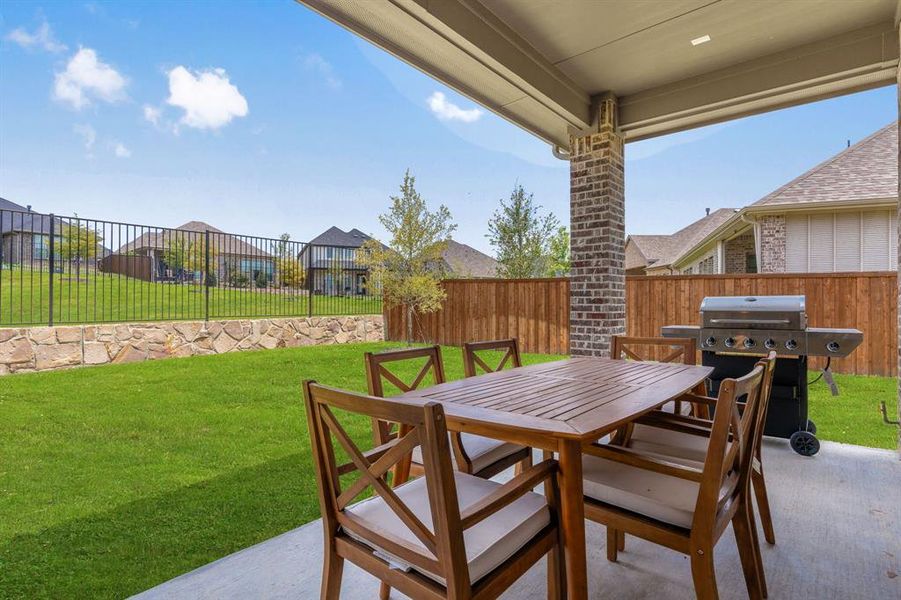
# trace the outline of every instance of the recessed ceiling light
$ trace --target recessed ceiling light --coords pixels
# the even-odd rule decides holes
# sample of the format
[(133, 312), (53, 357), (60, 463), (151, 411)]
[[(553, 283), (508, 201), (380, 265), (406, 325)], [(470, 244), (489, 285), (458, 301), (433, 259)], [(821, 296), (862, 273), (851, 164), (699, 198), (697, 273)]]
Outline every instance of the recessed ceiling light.
[(711, 41), (711, 37), (708, 35), (704, 35), (702, 36), (691, 40), (691, 45), (695, 46)]

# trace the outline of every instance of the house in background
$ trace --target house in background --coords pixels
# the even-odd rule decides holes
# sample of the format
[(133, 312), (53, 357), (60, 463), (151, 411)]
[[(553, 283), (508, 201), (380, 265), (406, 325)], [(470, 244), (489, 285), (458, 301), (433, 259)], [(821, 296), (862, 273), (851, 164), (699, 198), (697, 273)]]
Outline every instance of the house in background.
[(851, 146), (740, 211), (721, 209), (671, 235), (628, 236), (626, 246), (626, 268), (628, 274), (662, 275), (667, 274), (823, 272), (884, 271), (897, 269), (898, 143), (898, 123), (894, 122)]
[[(737, 264), (747, 261), (746, 249), (747, 243), (745, 231), (750, 230), (750, 225), (738, 219), (739, 212), (735, 209), (723, 208), (707, 213), (704, 217), (671, 235), (632, 235), (627, 237), (625, 253), (625, 267), (627, 275), (709, 274), (721, 272), (721, 266), (725, 260), (714, 246), (701, 243), (716, 233), (724, 230), (735, 234), (724, 241), (724, 246), (728, 245), (729, 259)], [(743, 268), (755, 269), (755, 264), (743, 265)], [(751, 236), (750, 244), (752, 257), (754, 244)]]
[[(357, 260), (357, 253), (360, 247), (372, 237), (355, 228), (346, 232), (333, 225), (328, 230), (317, 236), (299, 253), (298, 258), (302, 265), (307, 269), (314, 293), (330, 295), (361, 295), (367, 293), (369, 270)], [(437, 267), (449, 277), (470, 277), (479, 278), (496, 276), (497, 262), (491, 257), (465, 244), (450, 240), (442, 256), (442, 264)]]
[[(31, 205), (23, 206), (0, 197), (0, 264), (17, 265), (33, 269), (49, 269), (51, 234), (57, 251), (55, 263), (57, 271), (75, 265), (92, 268), (96, 262), (109, 254), (109, 250), (103, 246), (102, 232), (96, 228), (95, 223), (74, 218), (62, 218), (32, 211)], [(92, 240), (97, 243), (91, 251), (87, 250), (87, 240)]]
[(22, 206), (0, 197), (0, 255), (0, 264), (28, 264), (49, 259), (49, 247), (50, 221), (48, 216), (32, 212), (31, 206)]
[(143, 233), (133, 240), (120, 247), (116, 254), (124, 256), (141, 256), (148, 257), (152, 263), (151, 271), (153, 280), (175, 280), (192, 279), (198, 274), (184, 269), (179, 269), (166, 263), (166, 253), (176, 244), (183, 244), (185, 248), (192, 244), (204, 244), (206, 232), (210, 231), (210, 244), (216, 261), (211, 270), (226, 284), (248, 285), (257, 280), (261, 275), (268, 281), (273, 281), (275, 274), (275, 262), (273, 254), (247, 241), (240, 236), (225, 233), (209, 224), (201, 221), (190, 221), (174, 229), (157, 229), (151, 232)]

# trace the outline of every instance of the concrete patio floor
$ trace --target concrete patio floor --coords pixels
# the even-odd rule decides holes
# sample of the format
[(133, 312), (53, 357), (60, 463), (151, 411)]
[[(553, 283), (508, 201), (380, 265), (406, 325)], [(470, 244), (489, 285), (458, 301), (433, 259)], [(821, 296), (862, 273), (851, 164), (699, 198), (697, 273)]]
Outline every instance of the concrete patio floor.
[[(804, 458), (793, 453), (784, 440), (765, 440), (764, 454), (768, 485), (774, 515), (777, 545), (762, 547), (770, 599), (888, 599), (901, 598), (901, 463), (896, 452), (825, 442), (815, 458)], [(135, 596), (143, 600), (172, 599), (303, 599), (319, 597), (322, 544), (321, 523), (315, 521), (185, 574)], [(589, 522), (587, 532), (590, 596), (598, 599), (665, 598), (694, 598), (687, 557), (631, 537), (617, 564), (606, 561), (604, 529)], [(733, 534), (727, 530), (716, 548), (716, 569), (721, 598), (747, 598)], [(378, 582), (368, 574), (347, 563), (341, 597), (350, 599), (377, 598)], [(511, 599), (546, 598), (545, 571), (543, 561), (517, 582), (503, 597)], [(396, 591), (391, 598), (404, 597)]]

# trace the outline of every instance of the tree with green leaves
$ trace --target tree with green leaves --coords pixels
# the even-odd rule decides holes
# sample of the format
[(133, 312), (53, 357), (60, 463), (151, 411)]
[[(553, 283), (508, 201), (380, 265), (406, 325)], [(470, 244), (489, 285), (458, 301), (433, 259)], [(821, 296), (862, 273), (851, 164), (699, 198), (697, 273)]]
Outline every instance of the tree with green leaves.
[(544, 276), (548, 268), (549, 243), (559, 223), (553, 214), (540, 215), (541, 206), (533, 204), (533, 194), (527, 194), (522, 186), (517, 183), (508, 201), (501, 200), (499, 209), (495, 211), (489, 222), (489, 232), (487, 236), (492, 246), (496, 248), (500, 276), (508, 278), (531, 278)]
[(551, 277), (557, 277), (569, 275), (571, 262), (570, 257), (570, 237), (569, 230), (564, 226), (559, 226), (549, 241), (549, 250), (547, 275)]
[[(186, 241), (178, 236), (173, 242), (176, 249), (172, 256), (181, 261), (180, 265), (184, 270), (201, 273), (200, 283), (211, 286), (215, 285), (213, 271), (217, 270), (219, 253), (217, 247), (211, 243), (209, 249), (209, 264), (211, 272), (207, 274), (207, 260), (205, 239), (201, 237)], [(169, 248), (174, 247), (171, 243)]]
[(74, 262), (76, 266), (76, 279), (80, 278), (81, 265), (83, 261), (94, 259), (98, 256), (103, 238), (96, 230), (82, 225), (80, 221), (74, 223), (61, 223), (59, 231), (55, 239), (55, 250), (56, 259), (68, 265)]
[(386, 306), (390, 308), (400, 306), (406, 311), (407, 343), (413, 342), (413, 320), (415, 314), (433, 312), (439, 309), (445, 297), (445, 293), (440, 284), (441, 272), (434, 266), (439, 264), (448, 241), (456, 226), (447, 207), (441, 204), (435, 211), (430, 211), (426, 202), (415, 189), (415, 177), (407, 170), (398, 196), (392, 196), (389, 211), (379, 216), (379, 221), (391, 237), (387, 246), (374, 239), (367, 240), (358, 255), (361, 263), (369, 268), (372, 281), (381, 288)]

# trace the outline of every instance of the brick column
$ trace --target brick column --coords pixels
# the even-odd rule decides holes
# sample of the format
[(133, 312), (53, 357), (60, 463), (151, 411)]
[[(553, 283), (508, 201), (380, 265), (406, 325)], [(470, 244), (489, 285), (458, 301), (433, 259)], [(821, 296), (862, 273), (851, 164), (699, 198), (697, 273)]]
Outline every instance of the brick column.
[(606, 95), (596, 103), (594, 110), (595, 123), (589, 131), (574, 132), (570, 137), (571, 239), (570, 349), (571, 355), (609, 356), (611, 335), (625, 333), (625, 285), (624, 262), (625, 246), (624, 219), (624, 157), (623, 138), (618, 129), (616, 98)]

